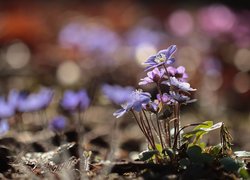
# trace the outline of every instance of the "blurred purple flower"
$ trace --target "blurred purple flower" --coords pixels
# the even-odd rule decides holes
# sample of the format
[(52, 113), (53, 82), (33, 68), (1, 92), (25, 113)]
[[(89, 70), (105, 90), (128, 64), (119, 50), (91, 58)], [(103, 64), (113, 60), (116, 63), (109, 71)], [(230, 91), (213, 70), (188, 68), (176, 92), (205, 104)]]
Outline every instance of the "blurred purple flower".
[(226, 6), (222, 5), (212, 5), (201, 9), (198, 13), (198, 20), (200, 25), (202, 29), (208, 33), (213, 36), (221, 33), (230, 32), (236, 23), (236, 17), (234, 13)]
[(6, 99), (5, 101), (5, 97), (0, 97), (0, 118), (6, 118), (10, 117), (15, 114), (17, 101), (18, 99), (19, 93), (15, 90), (11, 90), (8, 95), (7, 101)]
[(58, 117), (54, 117), (51, 121), (49, 127), (53, 130), (60, 131), (64, 129), (65, 129), (65, 128), (67, 124), (67, 119), (63, 116), (56, 116)]
[(176, 45), (172, 45), (166, 49), (160, 51), (155, 55), (149, 57), (145, 63), (146, 64), (148, 65), (145, 70), (146, 71), (151, 69), (157, 67), (164, 65), (168, 65), (173, 64), (175, 60), (172, 56), (176, 50)]
[(7, 102), (5, 100), (3, 97), (0, 97), (0, 118), (6, 118), (10, 117), (15, 114), (15, 106), (11, 105)]
[(128, 44), (133, 46), (137, 46), (141, 44), (151, 44), (155, 46), (157, 46), (161, 40), (161, 38), (160, 33), (154, 30), (152, 30), (145, 26), (140, 26), (142, 25), (138, 26), (133, 29), (127, 34)]
[(63, 109), (69, 111), (83, 110), (87, 109), (90, 103), (90, 100), (86, 91), (86, 90), (82, 89), (84, 90), (79, 90), (78, 92), (70, 91), (72, 90), (67, 90), (64, 94), (62, 99), (61, 100), (60, 104)]
[(132, 92), (133, 92), (134, 88), (130, 87), (122, 87), (117, 85), (111, 86), (113, 85), (104, 84), (101, 89), (103, 93), (109, 100), (118, 105), (122, 104), (128, 101)]
[(139, 83), (139, 85), (144, 85), (154, 82), (158, 83), (161, 79), (163, 76), (165, 72), (165, 70), (163, 69), (154, 68), (153, 70), (148, 72), (147, 75), (148, 76), (142, 79), (141, 80)]
[(186, 92), (191, 91), (196, 91), (196, 89), (191, 88), (189, 83), (185, 82), (182, 82), (178, 80), (178, 79), (174, 77), (170, 77), (169, 80), (170, 81), (166, 81), (162, 82), (162, 84), (166, 84), (170, 86), (175, 87), (182, 91)]
[(132, 109), (138, 112), (140, 112), (142, 109), (144, 104), (148, 104), (150, 101), (151, 96), (150, 94), (146, 92), (142, 92), (141, 90), (135, 90), (137, 91), (133, 91), (128, 102), (126, 104), (122, 105), (122, 109), (117, 110), (113, 115), (117, 117), (115, 118), (118, 118), (122, 116), (127, 112)]
[(101, 24), (90, 23), (90, 24), (79, 22), (72, 22), (64, 26), (59, 34), (59, 42), (61, 46), (68, 48), (76, 48), (82, 52), (93, 52), (93, 53), (97, 52), (106, 53), (106, 54), (114, 52), (120, 44), (120, 40), (118, 35), (113, 31), (107, 27)]
[(0, 135), (3, 135), (9, 131), (9, 124), (7, 120), (8, 119), (1, 119), (0, 122)]
[(43, 88), (37, 93), (36, 93), (28, 95), (24, 95), (20, 93), (19, 96), (17, 104), (17, 110), (20, 112), (32, 112), (44, 109), (49, 105), (52, 100), (53, 96), (53, 92), (51, 89), (47, 88)]
[(188, 78), (187, 72), (186, 74), (185, 70), (185, 67), (181, 66), (180, 66), (177, 68), (175, 68), (171, 66), (169, 66), (168, 68), (167, 66), (167, 71), (170, 77), (171, 76), (176, 77), (178, 79), (182, 81), (186, 81), (184, 80)]

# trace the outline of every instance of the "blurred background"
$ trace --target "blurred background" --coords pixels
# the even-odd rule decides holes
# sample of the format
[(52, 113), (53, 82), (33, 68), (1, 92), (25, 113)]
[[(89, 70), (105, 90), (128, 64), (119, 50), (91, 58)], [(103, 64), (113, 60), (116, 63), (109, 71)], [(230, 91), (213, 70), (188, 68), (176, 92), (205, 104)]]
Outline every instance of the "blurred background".
[(212, 120), (216, 122), (223, 121), (228, 125), (233, 136), (235, 146), (250, 151), (250, 145), (248, 141), (250, 137), (250, 56), (250, 11), (245, 1), (192, 1), (188, 2), (180, 1), (145, 1), (133, 0), (117, 1), (113, 0), (103, 1), (92, 0), (86, 1), (75, 0), (71, 1), (44, 1), (0, 1), (0, 94), (6, 94), (10, 89), (33, 90), (40, 86), (49, 86), (58, 90), (58, 94), (67, 88), (76, 89), (83, 87), (87, 89), (92, 100), (92, 105), (86, 114), (86, 120), (90, 125), (95, 124), (105, 125), (113, 119), (112, 114), (116, 108), (109, 103), (103, 98), (100, 89), (103, 84), (118, 84), (122, 86), (133, 86), (139, 89), (138, 82), (145, 75), (143, 62), (151, 55), (162, 49), (166, 48), (172, 44), (176, 44), (178, 49), (175, 55), (176, 59), (176, 64), (185, 66), (189, 75), (189, 81), (194, 88), (198, 89), (196, 93), (197, 102), (184, 108), (182, 112), (182, 124), (207, 120)]

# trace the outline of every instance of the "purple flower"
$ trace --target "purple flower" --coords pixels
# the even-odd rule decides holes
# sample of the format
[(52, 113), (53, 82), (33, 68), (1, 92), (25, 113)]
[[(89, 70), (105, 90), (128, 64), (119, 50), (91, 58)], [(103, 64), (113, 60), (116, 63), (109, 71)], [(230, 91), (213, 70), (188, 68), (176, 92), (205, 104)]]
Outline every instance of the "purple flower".
[(43, 88), (37, 93), (36, 93), (28, 95), (24, 95), (20, 93), (19, 96), (17, 104), (17, 110), (20, 112), (32, 112), (44, 109), (49, 105), (53, 97), (53, 92), (51, 89), (47, 88)]
[(90, 100), (86, 91), (87, 90), (81, 90), (77, 92), (71, 91), (72, 90), (67, 90), (64, 94), (62, 99), (60, 103), (61, 107), (65, 110), (70, 111), (83, 110), (87, 109), (90, 103)]
[(145, 70), (146, 71), (156, 67), (158, 67), (162, 65), (169, 65), (173, 63), (174, 63), (175, 59), (173, 58), (172, 57), (172, 56), (176, 50), (176, 45), (172, 45), (166, 49), (160, 51), (155, 55), (149, 57), (145, 63), (146, 64), (148, 65)]
[(157, 100), (153, 102), (151, 101), (147, 104), (143, 104), (143, 109), (144, 109), (151, 112), (156, 113), (158, 109), (159, 102)]
[(155, 82), (158, 83), (162, 78), (165, 72), (165, 70), (163, 69), (154, 68), (153, 70), (148, 72), (147, 75), (148, 76), (142, 79), (141, 80), (139, 83), (139, 85), (144, 85)]
[(178, 80), (178, 79), (174, 77), (170, 77), (168, 82), (164, 81), (166, 82), (162, 82), (162, 84), (167, 84), (167, 85), (175, 87), (182, 91), (186, 92), (191, 91), (196, 91), (196, 89), (191, 88), (189, 83), (186, 82), (182, 82)]
[(63, 116), (56, 116), (58, 117), (54, 117), (51, 121), (49, 127), (53, 130), (60, 131), (64, 129), (66, 127), (67, 123), (67, 119)]
[(188, 96), (182, 94), (178, 92), (170, 91), (169, 93), (170, 95), (173, 99), (174, 100), (180, 103), (185, 104), (191, 103), (196, 101), (196, 99), (192, 99)]
[(3, 135), (9, 131), (9, 124), (7, 120), (8, 119), (1, 119), (0, 122), (0, 135)]
[(6, 100), (2, 97), (0, 97), (0, 118), (6, 118), (10, 117), (15, 114), (15, 106), (12, 105), (5, 101)]
[(180, 66), (177, 68), (175, 68), (171, 66), (169, 66), (168, 68), (167, 66), (167, 71), (169, 75), (170, 76), (175, 77), (180, 80), (182, 81), (186, 81), (184, 80), (188, 78), (187, 72), (186, 74), (185, 72), (185, 67), (181, 66)]
[(130, 97), (131, 93), (133, 92), (134, 88), (130, 87), (122, 87), (117, 85), (111, 86), (113, 85), (104, 84), (101, 89), (103, 93), (109, 100), (118, 105), (122, 104), (126, 102), (127, 102)]
[(146, 92), (142, 92), (141, 90), (135, 90), (137, 91), (133, 91), (128, 102), (126, 104), (122, 105), (122, 109), (117, 110), (113, 115), (117, 117), (115, 118), (118, 118), (122, 116), (127, 112), (132, 109), (138, 112), (140, 112), (142, 109), (144, 104), (148, 104), (150, 101), (151, 96), (150, 94)]
[(168, 104), (170, 103), (172, 98), (170, 97), (172, 96), (170, 96), (166, 93), (161, 94), (163, 95), (157, 94), (157, 100), (160, 102)]
[(19, 93), (15, 90), (11, 90), (8, 95), (8, 97), (6, 101), (4, 97), (0, 97), (0, 118), (6, 118), (10, 117), (15, 114), (17, 101), (18, 99)]

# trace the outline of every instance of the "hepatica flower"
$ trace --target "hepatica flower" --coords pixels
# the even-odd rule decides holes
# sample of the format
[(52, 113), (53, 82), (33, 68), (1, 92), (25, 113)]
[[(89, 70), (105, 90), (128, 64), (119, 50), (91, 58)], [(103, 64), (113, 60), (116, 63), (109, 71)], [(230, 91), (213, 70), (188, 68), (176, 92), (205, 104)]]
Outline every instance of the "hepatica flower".
[(62, 99), (61, 100), (60, 104), (63, 109), (67, 111), (70, 111), (83, 110), (87, 109), (90, 103), (90, 100), (86, 91), (86, 90), (82, 89), (84, 90), (80, 90), (77, 92), (69, 90), (67, 90), (64, 94)]
[(168, 82), (164, 82), (165, 85), (165, 83), (170, 86), (175, 87), (179, 90), (186, 92), (191, 91), (196, 91), (196, 89), (191, 88), (189, 83), (185, 82), (183, 82), (179, 80), (175, 77), (170, 77)]
[(176, 78), (181, 81), (185, 81), (188, 77), (187, 73), (185, 71), (185, 67), (181, 66), (180, 66), (177, 68), (171, 67), (173, 66), (171, 66), (167, 67), (167, 69), (168, 75)]
[(1, 96), (0, 99), (0, 118), (6, 118), (10, 117), (15, 114), (17, 101), (18, 99), (19, 93), (17, 91), (13, 90), (11, 90), (8, 95), (8, 97), (6, 101), (5, 97)]
[(43, 88), (37, 93), (30, 94), (28, 95), (20, 93), (17, 104), (17, 110), (20, 112), (32, 112), (41, 110), (46, 108), (50, 103), (53, 97), (53, 92), (51, 89), (47, 88)]
[(180, 103), (185, 104), (191, 103), (196, 101), (196, 99), (192, 99), (188, 96), (182, 94), (178, 92), (170, 91), (170, 93), (169, 91), (170, 95), (173, 99), (174, 100)]
[(144, 85), (149, 84), (154, 82), (157, 83), (161, 80), (165, 72), (165, 70), (163, 69), (154, 68), (153, 70), (148, 72), (147, 75), (148, 76), (142, 79), (141, 80), (139, 83), (139, 85)]
[(149, 57), (145, 63), (146, 64), (148, 65), (145, 70), (146, 71), (154, 68), (157, 67), (164, 65), (168, 65), (173, 64), (175, 60), (172, 56), (176, 50), (176, 45), (172, 45), (166, 49), (160, 51), (155, 55)]
[(65, 128), (67, 124), (67, 119), (63, 116), (56, 116), (58, 117), (54, 117), (51, 121), (49, 127), (53, 130), (60, 131), (64, 129), (65, 129)]
[(0, 135), (3, 135), (9, 131), (9, 124), (7, 120), (8, 119), (1, 119), (0, 122)]
[(123, 105), (122, 104), (122, 109), (117, 110), (113, 115), (117, 117), (115, 118), (118, 118), (122, 116), (127, 112), (131, 110), (135, 110), (135, 111), (139, 112), (143, 109), (143, 105), (148, 104), (150, 101), (151, 96), (150, 94), (146, 92), (142, 92), (141, 90), (135, 90), (137, 91), (133, 91), (127, 103)]
[(130, 87), (122, 87), (117, 85), (111, 86), (113, 85), (104, 84), (101, 89), (103, 93), (109, 100), (118, 105), (122, 104), (128, 101), (132, 92), (133, 92), (134, 88)]
[(7, 118), (12, 116), (13, 114), (14, 116), (15, 110), (15, 106), (12, 105), (7, 102), (6, 101), (3, 97), (0, 97), (0, 118)]
[(157, 94), (157, 100), (160, 102), (168, 104), (171, 102), (171, 96), (170, 96), (166, 93), (161, 94), (163, 95)]

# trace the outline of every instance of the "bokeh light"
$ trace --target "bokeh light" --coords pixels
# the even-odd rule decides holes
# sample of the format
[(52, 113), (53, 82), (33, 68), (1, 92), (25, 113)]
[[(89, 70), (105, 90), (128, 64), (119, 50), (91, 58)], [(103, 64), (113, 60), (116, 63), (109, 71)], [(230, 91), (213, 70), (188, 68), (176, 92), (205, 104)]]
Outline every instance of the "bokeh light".
[[(185, 10), (177, 10), (172, 13), (169, 18), (168, 21), (169, 26), (173, 34), (177, 35), (178, 36), (184, 36), (188, 35), (192, 32), (193, 32), (194, 27), (194, 23), (192, 15), (187, 11)], [(168, 26), (167, 27), (168, 29)]]
[(75, 62), (71, 61), (66, 61), (59, 65), (59, 66), (57, 70), (57, 77), (60, 83), (62, 83), (64, 85), (72, 85), (76, 83), (80, 80), (81, 75), (81, 71), (80, 68)]
[(249, 91), (250, 89), (250, 76), (246, 73), (240, 72), (236, 74), (233, 80), (233, 84), (235, 89), (238, 93), (245, 93)]
[(236, 53), (234, 58), (234, 62), (235, 66), (239, 69), (238, 70), (245, 72), (250, 71), (250, 50), (246, 49), (239, 49)]
[(156, 54), (157, 51), (156, 50), (155, 46), (154, 46), (150, 44), (141, 44), (137, 46), (135, 50), (135, 55), (136, 61), (139, 65), (143, 65), (143, 64), (147, 58), (153, 54)]
[(11, 68), (15, 69), (19, 69), (24, 67), (29, 63), (31, 56), (30, 50), (29, 49), (27, 45), (22, 42), (15, 42), (8, 46), (6, 51), (5, 58), (6, 62), (11, 66)]

